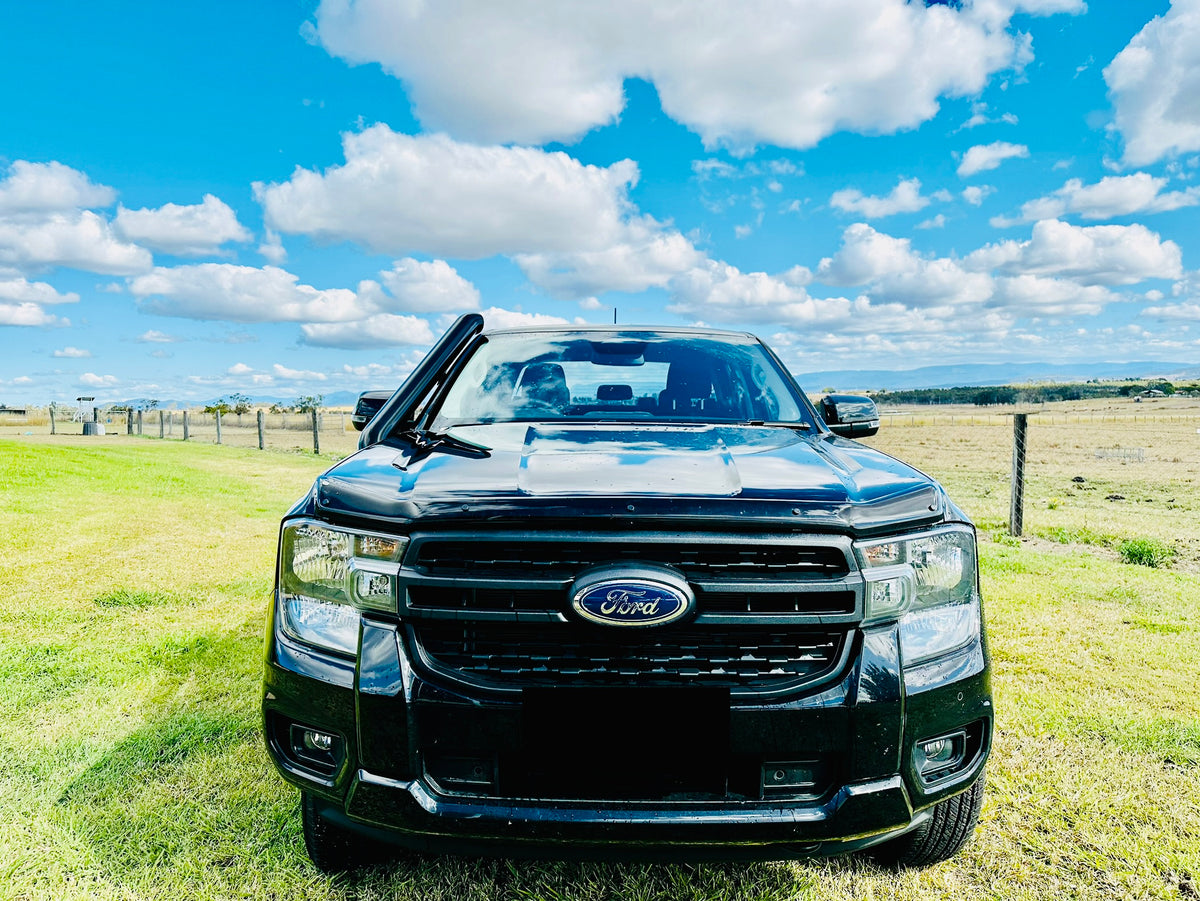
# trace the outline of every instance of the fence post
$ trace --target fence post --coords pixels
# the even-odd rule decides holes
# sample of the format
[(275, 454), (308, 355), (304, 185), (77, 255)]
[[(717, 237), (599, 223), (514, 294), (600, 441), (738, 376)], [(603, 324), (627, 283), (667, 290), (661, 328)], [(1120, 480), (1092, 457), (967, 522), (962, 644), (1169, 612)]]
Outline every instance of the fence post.
[(133, 435), (133, 421), (134, 413), (131, 407), (127, 410), (126, 435)]
[(189, 426), (189, 411), (185, 409), (182, 415), (182, 419), (183, 439), (185, 442), (189, 440), (190, 431)]
[(137, 411), (137, 432), (138, 436), (143, 436), (143, 412), (140, 408)]
[(222, 444), (222, 413), (220, 409), (217, 409), (215, 413), (216, 435), (216, 444)]
[(1023, 529), (1023, 502), (1025, 483), (1026, 444), (1027, 428), (1027, 414), (1017, 413), (1014, 417), (1014, 434), (1011, 495), (1009, 529), (1012, 536), (1021, 536)]
[(312, 411), (312, 427), (314, 454), (320, 454), (318, 418), (318, 411), (314, 408)]
[(55, 436), (56, 432), (55, 410), (52, 405), (49, 409), (50, 427), (50, 434)]
[(264, 421), (265, 417), (264, 413), (260, 408), (257, 412), (258, 445), (260, 450), (264, 450)]
[(160, 439), (165, 438), (165, 411), (161, 409), (159, 411), (159, 435)]

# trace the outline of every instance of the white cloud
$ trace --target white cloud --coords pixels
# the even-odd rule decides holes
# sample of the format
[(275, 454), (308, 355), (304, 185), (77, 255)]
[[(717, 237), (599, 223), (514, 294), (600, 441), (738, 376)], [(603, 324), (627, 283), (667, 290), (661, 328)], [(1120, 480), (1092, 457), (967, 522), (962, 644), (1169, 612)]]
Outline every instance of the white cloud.
[(421, 358), (422, 354), (418, 353), (407, 361), (397, 365), (392, 365), (376, 363), (356, 364), (343, 364), (342, 370), (344, 374), (360, 382), (364, 380), (377, 381), (387, 381), (394, 384), (398, 384), (400, 378), (407, 375)]
[(26, 302), (13, 304), (0, 303), (0, 326), (68, 326), (70, 321), (48, 313), (39, 304)]
[(834, 257), (821, 260), (816, 276), (829, 285), (866, 285), (871, 299), (876, 302), (901, 304), (907, 307), (930, 307), (949, 304), (957, 306), (982, 303), (991, 296), (993, 285), (989, 275), (964, 270), (957, 261), (948, 258), (926, 259), (913, 252), (909, 239), (899, 239), (879, 232), (862, 223), (848, 227), (843, 235), (843, 245)]
[(809, 0), (801, 10), (786, 0), (756, 0), (738, 5), (712, 0), (662, 0), (650, 10), (637, 0), (614, 0), (601, 4), (547, 4), (530, 0), (465, 0), (455, 3), (393, 3), (382, 0), (324, 0), (307, 32), (314, 42), (351, 63), (377, 62), (402, 81), (426, 130), (444, 130), (471, 140), (530, 143), (572, 139), (617, 119), (624, 105), (623, 81), (630, 76), (652, 81), (666, 113), (698, 133), (708, 145), (746, 146), (758, 143), (806, 149), (839, 129), (875, 133), (914, 127), (937, 113), (939, 97), (977, 94), (994, 72), (1028, 60), (1028, 39), (1007, 32), (1014, 10), (1082, 12), (1083, 2), (1016, 3), (1005, 0), (967, 4), (960, 10), (894, 0), (858, 0), (851, 16), (842, 0)]
[(1023, 204), (1019, 221), (1029, 222), (1057, 218), (1070, 213), (1080, 214), (1084, 219), (1105, 219), (1136, 213), (1157, 213), (1200, 204), (1200, 187), (1192, 187), (1184, 191), (1162, 192), (1168, 183), (1167, 178), (1155, 178), (1143, 172), (1122, 176), (1107, 176), (1096, 184), (1086, 185), (1079, 179), (1071, 179), (1053, 193)]
[(520, 312), (496, 307), (490, 307), (482, 312), (487, 329), (502, 329), (549, 325), (560, 325), (567, 324), (568, 320), (552, 315)]
[(988, 116), (988, 104), (984, 102), (974, 102), (972, 106), (972, 115), (958, 130), (968, 130), (986, 124), (997, 122), (1013, 125), (1018, 124), (1018, 117), (1011, 113), (1005, 113), (997, 117)]
[(247, 364), (239, 362), (228, 368), (225, 372), (229, 375), (238, 376), (249, 375), (255, 372), (255, 370)]
[(696, 267), (682, 274), (672, 282), (672, 302), (667, 308), (672, 313), (700, 316), (723, 322), (758, 322), (829, 323), (846, 319), (850, 311), (850, 301), (843, 298), (819, 299), (811, 297), (803, 286), (790, 284), (782, 278), (762, 272), (745, 273), (726, 263), (707, 259), (705, 265)]
[(443, 259), (424, 263), (408, 257), (394, 262), (392, 269), (381, 273), (381, 280), (395, 298), (394, 309), (410, 312), (456, 312), (478, 309), (480, 292)]
[(21, 218), (0, 219), (0, 262), (13, 265), (23, 270), (60, 266), (113, 275), (129, 275), (149, 270), (152, 262), (149, 251), (135, 245), (122, 242), (113, 234), (110, 223), (90, 210), (74, 213), (54, 213), (29, 222)]
[(0, 184), (0, 215), (67, 212), (83, 208), (110, 206), (116, 200), (116, 193), (112, 188), (91, 183), (86, 174), (57, 162), (39, 163), (17, 160), (11, 165), (8, 176)]
[(89, 350), (77, 348), (73, 346), (66, 347), (53, 351), (52, 356), (56, 358), (67, 358), (74, 359), (91, 358), (93, 355)]
[(1008, 311), (1030, 316), (1062, 316), (1093, 315), (1100, 312), (1103, 307), (1118, 298), (1111, 291), (1099, 285), (1082, 285), (1065, 279), (1043, 278), (1033, 275), (1014, 276), (995, 279), (995, 293), (989, 305), (1002, 307)]
[(432, 344), (434, 336), (427, 321), (418, 317), (383, 313), (354, 322), (306, 324), (302, 326), (303, 342), (308, 345), (349, 349), (366, 349), (395, 346)]
[(325, 372), (298, 370), (286, 367), (277, 363), (272, 365), (272, 372), (275, 378), (286, 381), (294, 381), (298, 382), (311, 381), (325, 381), (329, 378)]
[(956, 173), (961, 177), (968, 177), (977, 173), (997, 169), (1004, 160), (1015, 158), (1027, 158), (1029, 154), (1028, 147), (999, 140), (990, 144), (973, 146), (966, 151)]
[(994, 270), (1005, 275), (1032, 275), (1070, 279), (1082, 285), (1127, 285), (1154, 278), (1172, 279), (1182, 275), (1180, 246), (1139, 225), (1078, 227), (1056, 220), (1045, 220), (1034, 224), (1030, 241), (1020, 243), (1011, 241), (987, 245), (964, 258), (964, 266), (974, 271)]
[(1200, 302), (1188, 302), (1179, 304), (1171, 304), (1146, 308), (1143, 312), (1145, 316), (1167, 321), (1200, 321)]
[(983, 185), (985, 186), (970, 186), (964, 189), (961, 195), (966, 202), (973, 206), (980, 206), (986, 198), (997, 190), (992, 186)]
[(629, 205), (625, 195), (638, 176), (637, 166), (627, 159), (606, 168), (581, 164), (566, 154), (521, 147), (481, 146), (459, 143), (443, 135), (408, 136), (378, 124), (361, 132), (342, 135), (346, 163), (320, 173), (298, 168), (287, 183), (254, 186), (270, 228), (280, 232), (307, 234), (321, 241), (354, 241), (382, 253), (418, 252), (462, 258), (480, 258), (500, 254), (578, 251), (600, 249), (621, 240)]
[(132, 279), (130, 293), (141, 299), (144, 308), (157, 314), (204, 320), (229, 320), (241, 322), (344, 322), (363, 318), (377, 311), (387, 302), (379, 285), (371, 281), (360, 282), (357, 291), (338, 288), (322, 290), (300, 283), (296, 275), (273, 266), (260, 268), (218, 263), (204, 263), (171, 268), (157, 267), (151, 273)]
[(1103, 70), (1114, 108), (1115, 122), (1125, 141), (1124, 162), (1134, 166), (1147, 165), (1165, 157), (1200, 150), (1200, 0), (1176, 0), (1163, 16), (1155, 16)]
[(79, 302), (80, 296), (72, 291), (65, 294), (59, 292), (49, 284), (42, 282), (30, 282), (23, 278), (0, 279), (0, 301), (24, 303), (33, 303), (42, 305)]
[(923, 230), (944, 228), (946, 223), (946, 217), (940, 213), (931, 218), (918, 223), (914, 228)]
[[(1104, 284), (1122, 284), (1172, 272), (1172, 246), (1164, 247), (1153, 234), (1131, 231), (1110, 234), (1097, 228), (1079, 229), (1059, 222), (1060, 229), (1045, 227), (1027, 244), (990, 245), (961, 260), (950, 258), (926, 258), (914, 252), (909, 241), (883, 234), (862, 223), (846, 228), (838, 254), (822, 260), (815, 276), (827, 284), (862, 285), (866, 296), (858, 301), (871, 303), (870, 329), (878, 333), (883, 329), (879, 315), (891, 315), (888, 328), (904, 330), (918, 324), (937, 332), (949, 327), (970, 335), (1007, 333), (1018, 317), (1055, 317), (1094, 314), (1118, 298)], [(1120, 249), (1125, 242), (1138, 249), (1127, 255)]]
[(630, 224), (622, 241), (598, 250), (557, 253), (519, 254), (515, 258), (528, 280), (557, 298), (578, 299), (609, 291), (636, 293), (652, 287), (665, 287), (675, 275), (703, 262), (704, 257), (685, 236), (674, 230), (660, 230), (652, 220), (646, 219)]
[(268, 228), (263, 241), (258, 248), (259, 254), (273, 264), (278, 266), (287, 260), (287, 250), (283, 247), (281, 235)]
[(865, 196), (857, 189), (845, 189), (835, 192), (830, 199), (830, 205), (842, 211), (860, 214), (869, 218), (885, 217), (899, 213), (915, 212), (925, 208), (931, 202), (929, 198), (920, 195), (921, 183), (917, 178), (901, 179), (891, 193), (883, 197), (873, 196)]
[(138, 336), (136, 340), (140, 343), (176, 343), (184, 340), (183, 338), (165, 333), (158, 330), (151, 329)]
[(821, 259), (816, 275), (825, 284), (844, 286), (862, 285), (886, 275), (915, 272), (920, 260), (912, 250), (910, 239), (896, 238), (877, 231), (866, 223), (857, 223), (847, 227), (843, 234), (843, 245), (834, 257)]
[(115, 230), (124, 238), (170, 254), (189, 256), (209, 255), (219, 252), (221, 244), (231, 241), (244, 242), (250, 240), (251, 234), (239, 223), (233, 210), (213, 194), (206, 194), (199, 205), (180, 205), (170, 202), (156, 209), (130, 209), (120, 206), (114, 221)]
[(113, 387), (120, 384), (120, 379), (114, 375), (100, 375), (88, 372), (83, 374), (78, 379), (76, 383), (82, 386), (90, 388), (104, 388)]

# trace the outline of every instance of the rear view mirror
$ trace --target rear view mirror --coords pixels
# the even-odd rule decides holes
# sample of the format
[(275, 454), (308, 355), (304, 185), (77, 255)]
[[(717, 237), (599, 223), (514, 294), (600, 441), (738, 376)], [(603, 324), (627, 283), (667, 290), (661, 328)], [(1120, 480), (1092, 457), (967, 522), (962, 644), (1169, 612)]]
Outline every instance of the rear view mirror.
[(823, 397), (820, 402), (820, 411), (828, 427), (836, 434), (850, 438), (865, 437), (877, 434), (880, 423), (880, 418), (877, 407), (873, 399), (866, 396), (835, 394)]

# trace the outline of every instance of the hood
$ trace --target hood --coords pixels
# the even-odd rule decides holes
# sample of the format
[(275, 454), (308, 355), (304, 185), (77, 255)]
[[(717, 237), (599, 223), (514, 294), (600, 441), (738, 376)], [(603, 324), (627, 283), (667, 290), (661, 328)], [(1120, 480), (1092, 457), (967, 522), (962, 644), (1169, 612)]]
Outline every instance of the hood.
[(508, 423), (454, 428), (452, 436), (490, 449), (485, 455), (446, 444), (427, 451), (402, 442), (373, 445), (342, 462), (318, 479), (314, 503), (326, 514), (406, 523), (418, 519), (633, 518), (709, 518), (786, 519), (791, 527), (863, 531), (944, 518), (948, 506), (943, 492), (931, 478), (887, 455), (860, 444), (827, 434), (810, 434), (782, 427), (640, 424), (575, 424)]

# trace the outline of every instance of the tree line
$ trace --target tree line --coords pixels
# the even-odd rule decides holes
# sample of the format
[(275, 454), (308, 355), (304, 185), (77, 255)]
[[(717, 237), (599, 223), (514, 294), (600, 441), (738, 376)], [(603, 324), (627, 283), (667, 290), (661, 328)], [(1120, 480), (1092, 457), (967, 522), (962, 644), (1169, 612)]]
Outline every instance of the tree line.
[(1160, 392), (1164, 395), (1200, 393), (1200, 383), (1175, 384), (1165, 379), (1127, 380), (1120, 382), (1095, 382), (993, 386), (970, 386), (867, 392), (879, 404), (973, 404), (979, 406), (1026, 404), (1114, 397), (1136, 397), (1152, 392)]

